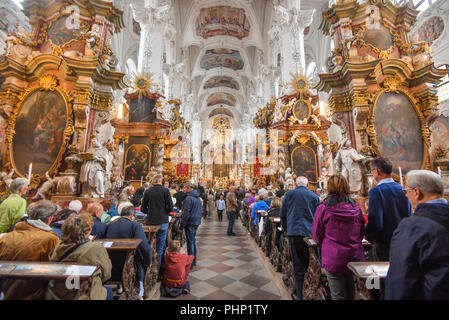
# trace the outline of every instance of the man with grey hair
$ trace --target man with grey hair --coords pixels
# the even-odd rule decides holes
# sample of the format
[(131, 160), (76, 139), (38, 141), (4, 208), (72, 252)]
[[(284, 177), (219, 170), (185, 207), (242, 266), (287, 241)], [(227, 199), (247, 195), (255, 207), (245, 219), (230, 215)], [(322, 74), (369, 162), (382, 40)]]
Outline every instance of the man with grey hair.
[(392, 236), (390, 251), (390, 264), (385, 285), (385, 298), (391, 300), (449, 300), (449, 205), (444, 197), (444, 185), (440, 176), (432, 171), (424, 170), (412, 170), (407, 175), (407, 183), (404, 192), (415, 211), (412, 217), (402, 219)]
[[(27, 211), (28, 215), (28, 221), (17, 223), (13, 231), (6, 234), (0, 238), (0, 260), (7, 261), (49, 261), (50, 254), (59, 241), (58, 237), (49, 226), (57, 209), (56, 205), (47, 200), (42, 200), (30, 205)], [(40, 280), (6, 280), (3, 284), (4, 300), (30, 300), (41, 299), (45, 293), (47, 286), (47, 282)]]
[(16, 178), (11, 182), (10, 187), (11, 195), (5, 200), (4, 200), (0, 206), (0, 234), (5, 232), (16, 222), (23, 218), (26, 212), (26, 206), (27, 204), (25, 198), (28, 188), (28, 180), (24, 178)]
[(296, 189), (288, 191), (284, 196), (282, 203), (280, 215), (282, 228), (286, 231), (291, 252), (296, 290), (296, 295), (295, 299), (302, 300), (303, 298), (302, 292), (305, 273), (309, 264), (309, 259), (308, 246), (303, 240), (304, 237), (311, 237), (312, 225), (315, 211), (320, 203), (319, 197), (307, 188), (308, 178), (301, 176), (296, 179), (297, 187)]

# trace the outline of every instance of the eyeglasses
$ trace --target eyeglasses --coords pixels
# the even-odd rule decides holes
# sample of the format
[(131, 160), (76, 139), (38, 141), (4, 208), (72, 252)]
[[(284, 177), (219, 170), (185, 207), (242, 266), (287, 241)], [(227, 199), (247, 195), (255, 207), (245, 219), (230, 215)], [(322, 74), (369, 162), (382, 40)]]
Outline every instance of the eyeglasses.
[(402, 190), (406, 196), (406, 194), (407, 194), (409, 190), (413, 190), (415, 188), (403, 188)]

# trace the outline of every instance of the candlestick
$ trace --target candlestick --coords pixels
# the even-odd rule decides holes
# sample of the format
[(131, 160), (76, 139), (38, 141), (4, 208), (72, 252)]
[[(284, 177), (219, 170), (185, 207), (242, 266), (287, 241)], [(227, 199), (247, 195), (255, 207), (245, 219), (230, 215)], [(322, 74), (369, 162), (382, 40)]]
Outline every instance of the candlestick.
[(400, 183), (402, 187), (403, 185), (403, 180), (401, 167), (398, 167), (399, 171), (400, 179)]
[(442, 174), (441, 169), (442, 168), (438, 167), (438, 173), (441, 178), (442, 176)]
[(31, 180), (32, 167), (32, 163), (29, 164), (28, 173), (28, 185), (30, 184)]

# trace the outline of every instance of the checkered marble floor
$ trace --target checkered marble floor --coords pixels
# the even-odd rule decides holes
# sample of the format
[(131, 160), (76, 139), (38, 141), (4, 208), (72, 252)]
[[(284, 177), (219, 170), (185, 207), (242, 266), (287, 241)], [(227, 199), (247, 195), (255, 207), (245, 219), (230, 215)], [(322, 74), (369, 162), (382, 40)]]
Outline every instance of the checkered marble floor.
[[(234, 232), (237, 236), (226, 236), (228, 222), (224, 214), (223, 221), (219, 222), (217, 216), (208, 217), (207, 221), (203, 221), (197, 232), (197, 264), (191, 271), (188, 279), (191, 286), (191, 294), (182, 295), (176, 300), (280, 300), (281, 296), (275, 284), (271, 281), (270, 276), (248, 239), (244, 228), (239, 219), (234, 225)], [(172, 300), (173, 298), (161, 298), (161, 300)]]

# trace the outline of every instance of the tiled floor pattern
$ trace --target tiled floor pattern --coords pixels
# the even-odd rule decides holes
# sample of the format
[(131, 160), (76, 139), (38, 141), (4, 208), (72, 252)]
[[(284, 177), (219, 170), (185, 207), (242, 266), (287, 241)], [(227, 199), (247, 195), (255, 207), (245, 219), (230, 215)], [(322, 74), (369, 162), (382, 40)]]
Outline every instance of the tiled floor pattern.
[[(191, 271), (188, 279), (191, 286), (191, 294), (182, 295), (176, 300), (280, 300), (281, 296), (276, 286), (271, 280), (268, 272), (249, 242), (245, 231), (240, 221), (236, 221), (234, 228), (235, 236), (226, 236), (228, 222), (224, 214), (223, 221), (219, 222), (216, 216), (209, 217), (198, 229), (197, 238), (197, 264)], [(174, 298), (166, 298), (160, 297), (164, 300), (171, 300)]]

